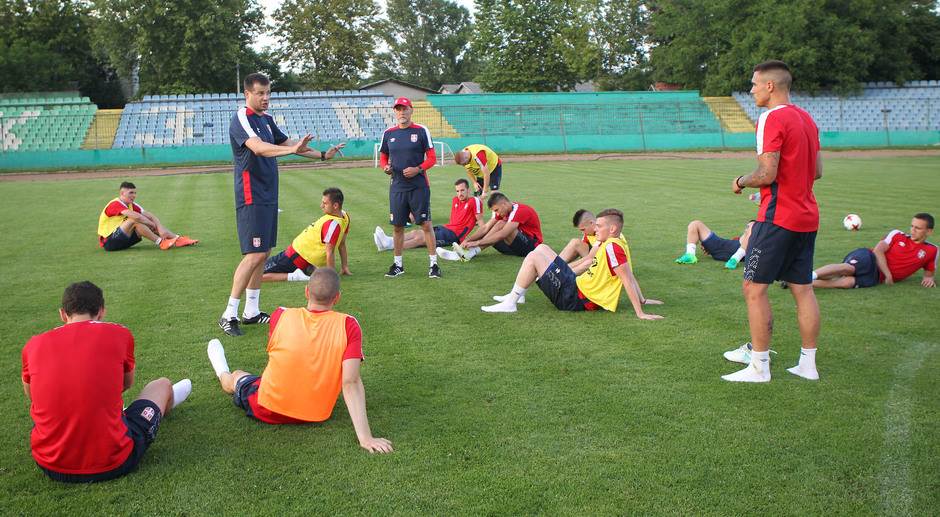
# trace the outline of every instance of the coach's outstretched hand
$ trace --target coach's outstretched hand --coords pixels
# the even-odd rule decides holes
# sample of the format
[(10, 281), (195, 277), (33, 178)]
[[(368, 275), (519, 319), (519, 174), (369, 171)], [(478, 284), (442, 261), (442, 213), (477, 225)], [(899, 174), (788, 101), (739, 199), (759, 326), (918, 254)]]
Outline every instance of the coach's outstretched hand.
[(344, 142), (330, 147), (324, 154), (325, 159), (329, 160), (333, 158), (333, 157), (338, 151), (346, 146)]
[(372, 437), (360, 442), (360, 446), (371, 453), (388, 453), (393, 452), (392, 442), (384, 438), (378, 438)]
[(308, 146), (309, 142), (313, 139), (311, 134), (307, 134), (294, 144), (293, 151), (294, 154), (301, 154), (312, 151)]

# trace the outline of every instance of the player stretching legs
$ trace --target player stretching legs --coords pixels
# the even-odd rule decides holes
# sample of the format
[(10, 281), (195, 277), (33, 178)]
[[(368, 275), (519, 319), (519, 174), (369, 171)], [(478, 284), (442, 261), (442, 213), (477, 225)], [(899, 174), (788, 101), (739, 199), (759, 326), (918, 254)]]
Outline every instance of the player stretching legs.
[(709, 229), (704, 223), (698, 220), (694, 220), (687, 226), (687, 241), (685, 253), (674, 261), (679, 264), (694, 264), (698, 262), (696, 255), (697, 244), (701, 243), (703, 249), (707, 255), (711, 255), (714, 260), (725, 261), (725, 269), (735, 270), (741, 260), (745, 257), (747, 245), (753, 222), (752, 220), (746, 224), (744, 232), (739, 239), (723, 239)]

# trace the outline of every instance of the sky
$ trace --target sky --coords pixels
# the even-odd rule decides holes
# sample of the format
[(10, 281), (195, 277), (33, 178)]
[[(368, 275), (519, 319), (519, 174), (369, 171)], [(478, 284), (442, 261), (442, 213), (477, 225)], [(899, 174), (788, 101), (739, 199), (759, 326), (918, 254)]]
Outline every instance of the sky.
[[(283, 0), (259, 0), (259, 3), (263, 9), (269, 23), (272, 22), (271, 17), (274, 12), (281, 4)], [(265, 34), (256, 40), (253, 46), (257, 51), (267, 46), (271, 46), (275, 43), (273, 37), (269, 34)], [(475, 10), (473, 4), (473, 0), (451, 0), (456, 3), (465, 7), (473, 14)], [(387, 3), (387, 0), (376, 0), (384, 14)]]

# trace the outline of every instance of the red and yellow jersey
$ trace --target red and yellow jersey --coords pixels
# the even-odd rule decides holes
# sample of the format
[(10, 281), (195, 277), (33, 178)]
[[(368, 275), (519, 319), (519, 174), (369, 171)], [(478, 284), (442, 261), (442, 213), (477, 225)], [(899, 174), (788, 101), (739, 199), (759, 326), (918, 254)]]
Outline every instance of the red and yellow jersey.
[[(632, 264), (632, 260), (630, 250), (626, 240), (625, 236), (621, 233), (618, 238), (624, 242), (624, 248), (626, 256), (626, 260), (631, 272), (633, 272)], [(596, 236), (583, 234), (582, 242), (588, 243), (589, 248), (593, 246), (596, 241)]]
[(267, 346), (268, 363), (261, 377), (261, 382), (258, 392), (258, 404), (278, 414), (309, 422), (325, 421), (329, 418), (342, 386), (342, 362), (347, 359), (362, 359), (361, 328), (355, 318), (335, 311), (311, 311), (303, 308), (278, 309), (272, 317), (270, 338)]
[(616, 311), (619, 301), (622, 283), (613, 269), (627, 262), (627, 244), (622, 237), (609, 238), (601, 244), (589, 269), (577, 277), (577, 286), (580, 292), (592, 302), (601, 307), (611, 312)]
[(300, 256), (310, 264), (320, 268), (326, 266), (326, 253), (328, 244), (337, 248), (344, 240), (349, 230), (350, 220), (349, 215), (343, 210), (340, 216), (326, 214), (310, 225), (293, 240), (291, 246)]
[(481, 181), (485, 178), (482, 172), (482, 166), (486, 166), (488, 170), (492, 172), (501, 162), (500, 158), (493, 150), (486, 146), (481, 144), (474, 144), (466, 147), (462, 150), (469, 152), (471, 156), (469, 162), (464, 166), (468, 172)]
[(98, 234), (102, 241), (112, 234), (127, 218), (123, 212), (129, 208), (136, 212), (143, 213), (143, 208), (135, 202), (128, 205), (121, 201), (120, 198), (115, 198), (109, 202), (99, 215)]

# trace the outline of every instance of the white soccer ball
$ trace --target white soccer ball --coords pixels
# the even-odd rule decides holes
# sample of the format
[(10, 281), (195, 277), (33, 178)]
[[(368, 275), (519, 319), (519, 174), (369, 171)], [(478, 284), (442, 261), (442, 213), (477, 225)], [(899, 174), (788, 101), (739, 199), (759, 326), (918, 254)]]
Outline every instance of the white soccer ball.
[(862, 221), (859, 215), (849, 213), (843, 220), (843, 225), (846, 230), (853, 231), (857, 231), (861, 229), (862, 225)]

